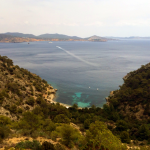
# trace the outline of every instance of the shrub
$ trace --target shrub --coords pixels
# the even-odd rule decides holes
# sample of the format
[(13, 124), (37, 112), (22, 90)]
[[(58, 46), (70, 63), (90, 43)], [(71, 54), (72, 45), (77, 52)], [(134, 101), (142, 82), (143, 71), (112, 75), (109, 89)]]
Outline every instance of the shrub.
[(42, 100), (43, 100), (41, 96), (39, 96), (36, 100), (37, 104), (41, 104)]
[(31, 93), (33, 96), (33, 88), (34, 87), (30, 86)]
[(19, 94), (20, 92), (18, 85), (19, 84), (13, 83), (9, 83), (5, 86), (7, 86), (8, 90), (12, 91), (14, 93)]
[(17, 106), (15, 105), (13, 105), (9, 108), (10, 112), (11, 112), (15, 114), (17, 113)]
[(4, 99), (4, 97), (9, 98), (8, 91), (7, 93), (5, 89), (1, 91), (0, 94), (0, 104), (2, 104)]
[(137, 133), (137, 136), (138, 140), (143, 141), (143, 140), (147, 140), (148, 139), (150, 135), (150, 131), (148, 125), (142, 124), (144, 125), (141, 125)]
[(92, 147), (94, 149), (113, 150), (113, 149), (116, 150), (122, 150), (126, 149), (126, 146), (122, 145), (121, 141), (115, 136), (114, 136), (110, 130), (108, 130), (106, 125), (105, 124), (105, 123), (98, 121), (94, 122), (96, 123), (91, 123), (89, 129), (90, 130), (87, 130), (85, 139), (81, 139), (81, 144), (80, 142), (81, 148), (81, 149), (90, 148)]
[(46, 141), (42, 143), (42, 150), (55, 150), (54, 145), (49, 142)]
[(28, 106), (27, 105), (25, 109), (28, 110), (31, 108)]
[(10, 105), (5, 105), (4, 108), (8, 110), (10, 109)]
[(13, 68), (8, 68), (8, 72), (9, 71), (12, 76), (13, 74), (13, 70), (14, 72)]
[(35, 115), (34, 113), (27, 111), (29, 112), (26, 112), (24, 113), (22, 118), (21, 119), (17, 124), (19, 124), (15, 127), (19, 129), (24, 129), (31, 130), (31, 133), (37, 130), (39, 130), (43, 121), (42, 122), (42, 117), (38, 115)]
[(128, 143), (129, 145), (130, 141), (129, 134), (127, 131), (122, 131), (124, 132), (121, 132), (120, 138), (123, 143)]
[(13, 65), (13, 61), (6, 56), (1, 56), (0, 54), (0, 59), (3, 63), (7, 63), (8, 66), (12, 66)]
[(42, 89), (40, 85), (38, 84), (36, 84), (35, 87), (37, 91), (42, 92)]
[(70, 119), (63, 114), (61, 114), (57, 115), (54, 119), (54, 122), (59, 123), (70, 123)]
[(23, 111), (20, 107), (18, 110), (18, 113), (22, 114)]
[(4, 126), (0, 126), (0, 141), (1, 143), (3, 139), (7, 138), (10, 133), (10, 129), (8, 127)]
[(55, 122), (54, 124), (50, 119), (46, 119), (44, 123), (43, 124), (43, 129), (46, 131), (50, 131), (51, 132), (55, 130), (56, 128)]
[(126, 131), (128, 129), (128, 125), (126, 121), (122, 120), (118, 120), (120, 121), (117, 121), (116, 126), (116, 130), (119, 131)]
[(26, 91), (26, 90), (25, 86), (22, 86), (22, 90), (25, 91)]
[(42, 81), (46, 84), (47, 84), (47, 82), (44, 78)]
[(33, 97), (30, 97), (26, 102), (26, 104), (33, 106), (34, 106), (34, 102), (35, 102)]
[(56, 139), (59, 135), (58, 136), (58, 132), (54, 131), (52, 131), (51, 135), (51, 139), (55, 141), (56, 141)]
[(88, 119), (87, 118), (84, 122), (84, 128), (87, 129), (89, 128), (90, 124), (90, 120)]
[(65, 150), (64, 146), (60, 145), (62, 144), (57, 143), (55, 146), (55, 149), (58, 150)]
[(4, 99), (4, 97), (2, 93), (0, 93), (0, 104), (2, 104)]
[(41, 115), (42, 117), (43, 113), (42, 115), (42, 110), (40, 106), (36, 106), (33, 110), (32, 112), (36, 115)]
[(11, 124), (11, 119), (9, 117), (3, 116), (1, 114), (0, 119), (0, 125), (6, 125)]
[(56, 131), (59, 131), (60, 137), (61, 135), (62, 143), (70, 148), (73, 147), (76, 142), (77, 142), (81, 135), (80, 134), (77, 130), (70, 126), (70, 125), (65, 124), (62, 126), (57, 128)]
[(15, 148), (20, 149), (24, 148), (25, 149), (39, 150), (41, 150), (41, 144), (38, 142), (40, 141), (34, 140), (32, 142), (27, 140), (28, 141), (24, 141), (23, 143), (23, 141), (18, 143), (15, 147)]

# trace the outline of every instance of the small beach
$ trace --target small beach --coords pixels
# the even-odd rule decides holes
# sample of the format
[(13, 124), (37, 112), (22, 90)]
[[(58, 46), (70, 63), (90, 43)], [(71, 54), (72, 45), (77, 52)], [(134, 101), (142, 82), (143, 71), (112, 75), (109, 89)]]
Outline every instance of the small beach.
[[(45, 93), (48, 93), (43, 95), (43, 96), (48, 103), (52, 103), (56, 104), (58, 102), (56, 101), (55, 101), (57, 89), (54, 89), (50, 84), (48, 88), (47, 87), (47, 92)], [(71, 105), (69, 105), (62, 103), (58, 103), (61, 105), (67, 108), (71, 107)], [(50, 94), (49, 95), (49, 93), (50, 93)]]

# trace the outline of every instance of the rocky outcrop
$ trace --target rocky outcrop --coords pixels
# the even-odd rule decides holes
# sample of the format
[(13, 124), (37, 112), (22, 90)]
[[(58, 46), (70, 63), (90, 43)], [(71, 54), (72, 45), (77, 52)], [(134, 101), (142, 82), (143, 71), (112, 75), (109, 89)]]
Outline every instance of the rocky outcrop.
[(108, 104), (109, 106), (109, 99), (114, 96), (114, 91), (111, 91), (108, 97), (105, 98), (107, 106)]

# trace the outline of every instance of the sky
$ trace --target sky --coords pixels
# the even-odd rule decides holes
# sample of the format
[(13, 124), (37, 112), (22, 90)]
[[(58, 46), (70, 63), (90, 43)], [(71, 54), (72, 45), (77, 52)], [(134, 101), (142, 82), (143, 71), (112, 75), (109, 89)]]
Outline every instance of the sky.
[(122, 37), (137, 36), (150, 36), (150, 0), (0, 0), (0, 33), (11, 32), (16, 32), (27, 33), (37, 35), (48, 33), (53, 34), (55, 33), (68, 35), (72, 36), (87, 37), (94, 35), (103, 36), (118, 36)]

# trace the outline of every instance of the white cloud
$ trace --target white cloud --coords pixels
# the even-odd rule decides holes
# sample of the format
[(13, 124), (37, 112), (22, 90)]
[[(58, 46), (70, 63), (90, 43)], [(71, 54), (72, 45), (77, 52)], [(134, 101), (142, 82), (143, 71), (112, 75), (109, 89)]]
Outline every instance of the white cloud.
[(28, 21), (24, 21), (24, 22), (27, 26), (29, 23)]
[[(69, 34), (74, 34), (82, 36), (86, 36), (88, 34), (97, 34), (94, 32), (98, 32), (104, 35), (118, 34), (123, 35), (125, 31), (131, 31), (132, 27), (136, 27), (134, 28), (137, 29), (137, 33), (145, 35), (149, 34), (144, 29), (150, 30), (150, 10), (149, 8), (150, 4), (150, 0), (128, 0), (124, 1), (116, 0), (59, 0), (9, 0), (1, 0), (0, 11), (1, 16), (0, 19), (1, 20), (0, 25), (0, 32), (5, 31), (12, 31), (17, 29), (21, 32), (30, 32), (34, 34), (40, 34), (44, 32), (62, 33)], [(2, 22), (1, 17), (4, 18)], [(117, 28), (121, 29), (117, 31)]]
[(104, 24), (104, 23), (97, 21), (96, 22), (88, 23), (84, 24), (84, 26), (103, 26)]
[(116, 23), (116, 25), (121, 26), (150, 26), (150, 19), (146, 20), (120, 20), (120, 21)]

